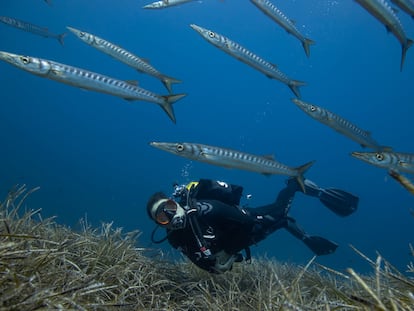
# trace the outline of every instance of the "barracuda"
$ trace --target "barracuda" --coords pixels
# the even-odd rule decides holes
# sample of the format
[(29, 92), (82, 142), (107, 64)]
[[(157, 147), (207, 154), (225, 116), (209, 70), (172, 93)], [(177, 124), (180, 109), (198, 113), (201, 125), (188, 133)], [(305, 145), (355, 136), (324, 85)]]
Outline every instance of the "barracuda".
[(145, 9), (161, 9), (169, 7), (178, 5), (189, 2), (193, 1), (195, 0), (160, 0), (146, 5), (142, 7)]
[(57, 39), (60, 44), (63, 45), (64, 43), (64, 38), (66, 35), (66, 33), (58, 34), (51, 33), (47, 28), (41, 27), (24, 21), (9, 17), (4, 16), (0, 16), (0, 21), (8, 25), (24, 31), (45, 37)]
[(393, 10), (385, 0), (354, 0), (358, 3), (383, 24), (384, 24), (387, 30), (392, 32), (401, 44), (402, 48), (402, 53), (400, 65), (400, 71), (402, 71), (406, 53), (409, 47), (413, 44), (412, 40), (407, 38), (406, 34), (400, 21)]
[(228, 168), (244, 170), (259, 173), (266, 175), (272, 175), (277, 174), (291, 176), (297, 178), (303, 189), (304, 189), (303, 178), (303, 174), (313, 165), (314, 161), (309, 162), (299, 167), (290, 167), (277, 161), (272, 157), (259, 156), (235, 150), (195, 143), (179, 143), (157, 142), (150, 142), (151, 146), (185, 158)]
[(73, 33), (81, 40), (87, 44), (108, 55), (118, 60), (135, 69), (140, 72), (145, 73), (154, 77), (160, 80), (171, 94), (172, 91), (171, 84), (176, 83), (180, 83), (181, 81), (163, 74), (153, 67), (148, 62), (126, 50), (112, 43), (92, 34), (76, 29), (72, 27), (66, 27)]
[(261, 58), (237, 43), (220, 34), (193, 24), (189, 25), (202, 36), (207, 41), (235, 58), (259, 71), (268, 77), (279, 81), (287, 85), (292, 90), (296, 97), (301, 98), (299, 87), (305, 85), (305, 82), (291, 79), (278, 69), (276, 65), (270, 63)]
[(414, 0), (391, 0), (391, 2), (392, 2), (399, 7), (413, 18), (414, 18)]
[(360, 144), (363, 147), (367, 147), (377, 151), (389, 150), (392, 148), (379, 145), (371, 136), (370, 132), (363, 130), (347, 120), (323, 108), (310, 103), (305, 102), (297, 99), (291, 99), (296, 105), (298, 107), (308, 115), (314, 119), (328, 126), (338, 132)]
[(363, 161), (378, 167), (388, 169), (388, 170), (393, 169), (399, 172), (404, 172), (414, 174), (414, 154), (408, 153), (402, 153), (394, 152), (388, 151), (390, 152), (352, 152), (351, 155), (356, 158)]
[(296, 37), (301, 42), (303, 47), (305, 51), (306, 56), (309, 57), (310, 55), (310, 45), (315, 43), (313, 40), (309, 39), (302, 35), (296, 27), (294, 23), (277, 8), (274, 4), (267, 0), (250, 0), (255, 5), (265, 14), (278, 24), (290, 34)]
[(132, 101), (137, 100), (149, 102), (157, 104), (165, 111), (171, 120), (175, 123), (176, 121), (172, 104), (186, 95), (184, 94), (162, 96), (149, 91), (127, 82), (75, 67), (59, 63), (49, 60), (27, 56), (18, 55), (6, 52), (0, 51), (0, 59), (15, 66), (38, 76), (61, 82), (69, 85), (85, 89), (108, 94), (126, 99)]

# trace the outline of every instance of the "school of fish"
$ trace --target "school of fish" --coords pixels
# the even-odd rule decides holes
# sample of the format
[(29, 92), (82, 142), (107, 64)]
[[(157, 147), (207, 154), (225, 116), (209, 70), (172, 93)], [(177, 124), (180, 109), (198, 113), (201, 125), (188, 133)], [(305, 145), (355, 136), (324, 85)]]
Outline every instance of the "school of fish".
[[(168, 91), (168, 95), (160, 95), (138, 86), (136, 82), (118, 79), (84, 69), (35, 56), (21, 55), (6, 51), (0, 51), (0, 60), (33, 74), (79, 88), (112, 95), (130, 101), (144, 101), (159, 105), (168, 116), (172, 122), (176, 123), (176, 118), (172, 104), (187, 95), (183, 93), (173, 94), (172, 85), (182, 81), (161, 72), (144, 59), (110, 41), (68, 25), (67, 29), (83, 42), (142, 73), (152, 76), (161, 81)], [(373, 151), (355, 151), (351, 153), (352, 157), (381, 168), (387, 169), (390, 175), (412, 193), (414, 187), (401, 173), (414, 174), (414, 154), (394, 151), (392, 147), (382, 145), (373, 139), (370, 132), (362, 129), (343, 117), (323, 107), (302, 100), (299, 88), (307, 83), (293, 79), (280, 70), (278, 66), (264, 59), (237, 42), (217, 32), (192, 23), (190, 27), (209, 43), (269, 78), (282, 82), (290, 88), (296, 97), (292, 101), (295, 105), (312, 118), (354, 141), (361, 146)], [(280, 174), (295, 177), (303, 184), (303, 174), (312, 166), (314, 160), (293, 168), (277, 161), (272, 157), (255, 155), (224, 147), (211, 146), (199, 143), (177, 142), (150, 142), (151, 146), (186, 158), (219, 166), (255, 172), (267, 175)], [(385, 0), (354, 0), (396, 37), (401, 46), (400, 71), (403, 70), (407, 52), (414, 42), (407, 35), (395, 9)], [(299, 40), (307, 57), (310, 57), (310, 48), (315, 42), (302, 34), (291, 19), (270, 0), (249, 0), (252, 4), (287, 32)], [(45, 27), (15, 18), (6, 16), (0, 16), (0, 21), (9, 26), (44, 37), (56, 39), (63, 46), (66, 33), (58, 34), (51, 32)], [(196, 1), (192, 0), (161, 0), (144, 5), (142, 9), (163, 9)], [(414, 0), (389, 0), (395, 5), (414, 18)], [(52, 0), (44, 0), (48, 5), (52, 6)]]

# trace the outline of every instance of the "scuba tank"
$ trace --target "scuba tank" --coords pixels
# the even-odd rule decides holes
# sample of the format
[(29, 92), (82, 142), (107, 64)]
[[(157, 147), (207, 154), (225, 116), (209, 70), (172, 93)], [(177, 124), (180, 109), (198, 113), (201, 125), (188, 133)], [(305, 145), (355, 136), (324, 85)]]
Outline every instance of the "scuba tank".
[(173, 196), (178, 199), (185, 199), (192, 187), (192, 198), (199, 200), (217, 200), (229, 205), (239, 205), (241, 197), (242, 197), (243, 187), (238, 185), (230, 184), (220, 181), (213, 180), (207, 179), (201, 179), (197, 182), (191, 182), (186, 185), (182, 185), (174, 184), (174, 189)]

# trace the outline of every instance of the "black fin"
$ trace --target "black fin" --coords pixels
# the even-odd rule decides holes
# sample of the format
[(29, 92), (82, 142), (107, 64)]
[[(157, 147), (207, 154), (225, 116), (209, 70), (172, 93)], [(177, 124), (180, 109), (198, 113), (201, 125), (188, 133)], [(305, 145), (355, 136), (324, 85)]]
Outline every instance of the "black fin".
[(320, 201), (327, 207), (332, 211), (338, 215), (344, 217), (349, 215), (353, 213), (357, 210), (359, 198), (348, 192), (338, 189), (329, 188), (327, 189), (321, 189), (319, 197)]
[(335, 252), (335, 251), (338, 246), (339, 245), (335, 243), (324, 238), (317, 236), (308, 236), (310, 237), (306, 237), (303, 241), (306, 245), (308, 247), (318, 256), (331, 254)]

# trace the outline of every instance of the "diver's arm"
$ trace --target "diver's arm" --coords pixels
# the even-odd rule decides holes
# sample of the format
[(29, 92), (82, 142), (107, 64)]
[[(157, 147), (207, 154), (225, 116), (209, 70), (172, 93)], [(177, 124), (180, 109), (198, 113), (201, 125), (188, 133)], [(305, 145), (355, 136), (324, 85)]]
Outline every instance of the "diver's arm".
[[(285, 208), (285, 216), (289, 210), (293, 200), (294, 196), (297, 191), (303, 192), (302, 188), (296, 178), (289, 178), (286, 183), (286, 187), (280, 191), (273, 205), (276, 205), (276, 209), (280, 209)], [(319, 197), (321, 189), (313, 182), (309, 180), (305, 179), (304, 182), (305, 190), (305, 194), (311, 196), (315, 197)]]

